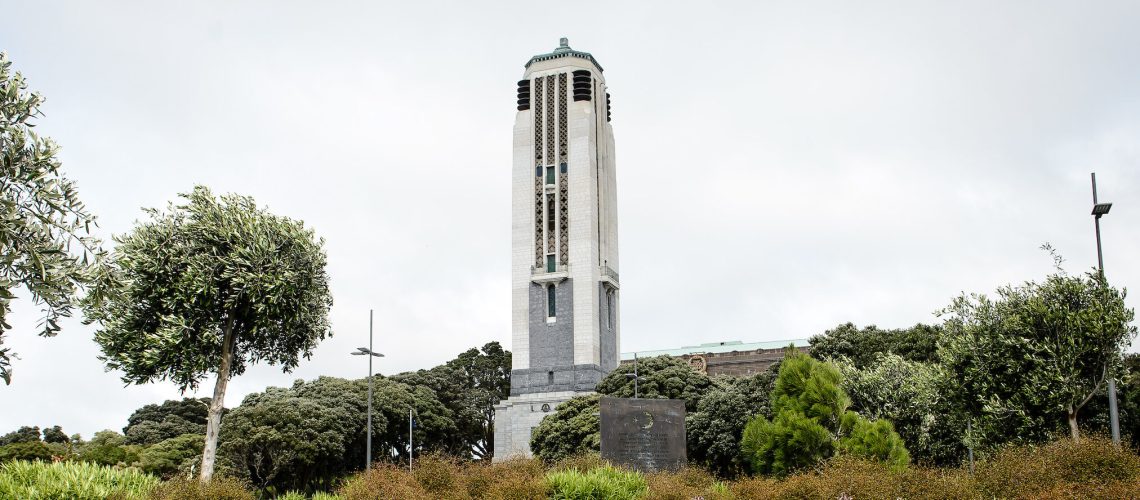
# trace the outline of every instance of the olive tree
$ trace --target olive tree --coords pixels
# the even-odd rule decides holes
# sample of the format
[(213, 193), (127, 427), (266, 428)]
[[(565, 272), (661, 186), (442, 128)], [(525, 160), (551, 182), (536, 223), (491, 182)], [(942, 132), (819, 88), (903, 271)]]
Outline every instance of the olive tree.
[(980, 418), (982, 438), (991, 443), (1013, 436), (1031, 440), (1043, 440), (1063, 422), (1074, 440), (1079, 438), (1078, 418), (1086, 404), (1103, 389), (1108, 374), (1121, 365), (1121, 353), (1138, 331), (1131, 323), (1135, 313), (1124, 304), (1125, 292), (1112, 287), (1096, 271), (1073, 277), (1058, 271), (1043, 281), (999, 288), (995, 299), (979, 294), (961, 296), (939, 314), (947, 318), (939, 347), (939, 355), (953, 382), (959, 401), (971, 414)]
[(88, 322), (100, 323), (95, 336), (107, 368), (122, 370), (124, 382), (138, 384), (161, 380), (171, 380), (183, 390), (196, 388), (210, 372), (217, 377), (209, 406), (200, 480), (207, 481), (212, 476), (225, 393), (229, 379), (242, 373), (249, 364), (264, 361), (289, 371), (297, 366), (301, 357), (308, 358), (318, 342), (331, 334), (327, 317), (331, 303), (323, 242), (301, 222), (268, 213), (248, 197), (233, 195), (215, 197), (206, 187), (198, 186), (177, 205), (172, 203), (166, 211), (148, 209), (149, 220), (142, 221), (128, 234), (116, 237), (117, 247), (104, 263), (107, 279), (100, 280), (84, 304)]
[(51, 337), (59, 332), (59, 319), (70, 315), (79, 290), (92, 280), (89, 258), (100, 256), (99, 241), (89, 234), (95, 219), (79, 199), (73, 182), (64, 177), (57, 156), (60, 147), (49, 138), (39, 136), (32, 130), (43, 99), (38, 93), (29, 93), (23, 76), (11, 71), (11, 61), (0, 51), (0, 377), (6, 384), (12, 382), (8, 348), (3, 348), (3, 334), (12, 327), (6, 321), (15, 288), (22, 287), (30, 294), (34, 303), (42, 305), (44, 314), (39, 332), (40, 336)]

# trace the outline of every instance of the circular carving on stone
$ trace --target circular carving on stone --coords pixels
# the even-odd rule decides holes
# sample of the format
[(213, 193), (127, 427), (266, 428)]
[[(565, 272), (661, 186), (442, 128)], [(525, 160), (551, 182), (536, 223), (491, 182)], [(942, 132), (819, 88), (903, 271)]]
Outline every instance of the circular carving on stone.
[(689, 359), (689, 363), (692, 368), (701, 373), (707, 373), (707, 364), (705, 358), (702, 356), (694, 356)]
[(552, 409), (551, 408), (550, 404), (546, 403), (544, 403), (543, 405), (542, 403), (541, 410), (544, 412), (548, 412)]

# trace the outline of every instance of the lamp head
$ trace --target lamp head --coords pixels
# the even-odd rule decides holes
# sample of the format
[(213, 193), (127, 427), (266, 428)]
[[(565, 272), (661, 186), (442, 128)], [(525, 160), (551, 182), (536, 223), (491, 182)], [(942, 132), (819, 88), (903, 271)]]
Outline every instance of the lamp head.
[(1112, 203), (1098, 203), (1093, 206), (1092, 215), (1099, 217), (1108, 213), (1112, 207)]

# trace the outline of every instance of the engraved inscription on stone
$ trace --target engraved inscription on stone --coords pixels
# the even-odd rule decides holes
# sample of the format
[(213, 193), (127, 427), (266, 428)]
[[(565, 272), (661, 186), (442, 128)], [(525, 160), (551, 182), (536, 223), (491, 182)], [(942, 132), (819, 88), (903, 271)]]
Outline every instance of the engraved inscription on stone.
[(603, 396), (600, 403), (601, 431), (601, 449), (602, 457), (616, 464), (621, 464), (643, 472), (680, 469), (686, 462), (685, 406), (683, 400), (608, 398)]

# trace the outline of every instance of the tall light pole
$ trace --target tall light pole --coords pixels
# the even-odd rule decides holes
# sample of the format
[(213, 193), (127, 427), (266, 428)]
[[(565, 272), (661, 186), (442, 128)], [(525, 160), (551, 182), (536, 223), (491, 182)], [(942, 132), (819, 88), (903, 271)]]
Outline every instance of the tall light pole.
[[(1095, 227), (1098, 261), (1098, 270), (1101, 280), (1104, 281), (1103, 258), (1102, 254), (1099, 221), (1101, 217), (1110, 211), (1113, 203), (1098, 203), (1095, 173), (1091, 173), (1092, 191), (1094, 205), (1092, 212)], [(1109, 402), (1111, 436), (1114, 445), (1119, 446), (1120, 442), (1119, 420), (1114, 373), (1110, 371), (1107, 375), (1108, 381), (1107, 387)]]
[(373, 377), (372, 362), (372, 357), (382, 357), (385, 355), (372, 351), (373, 339), (373, 311), (370, 309), (369, 322), (369, 348), (360, 347), (357, 351), (351, 352), (352, 355), (365, 355), (369, 356), (368, 371), (368, 399), (367, 422), (366, 464), (366, 470), (371, 466), (372, 424)]
[(638, 399), (638, 382), (640, 377), (638, 375), (638, 360), (637, 353), (634, 353), (635, 358), (635, 362), (634, 373), (624, 375), (628, 378), (632, 378), (634, 382), (634, 388), (635, 390), (634, 399)]
[(414, 450), (413, 431), (414, 427), (413, 408), (409, 408), (409, 460), (408, 467), (410, 473), (412, 470), (413, 458)]

